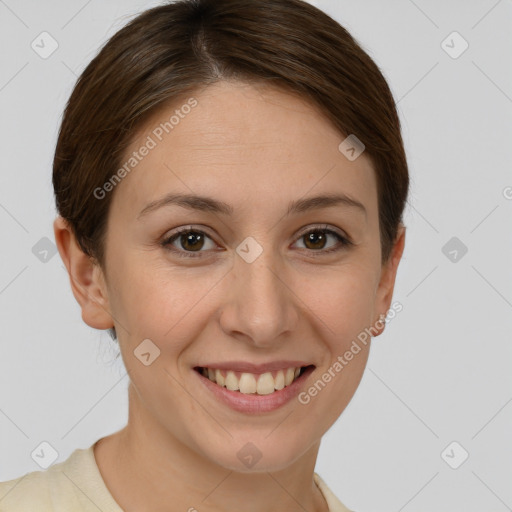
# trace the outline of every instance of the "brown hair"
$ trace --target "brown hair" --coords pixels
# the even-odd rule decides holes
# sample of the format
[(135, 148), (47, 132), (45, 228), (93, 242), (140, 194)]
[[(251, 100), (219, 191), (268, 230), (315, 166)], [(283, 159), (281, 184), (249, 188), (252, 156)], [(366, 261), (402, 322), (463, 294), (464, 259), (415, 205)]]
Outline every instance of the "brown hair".
[(82, 250), (104, 268), (104, 244), (107, 219), (112, 193), (98, 201), (93, 192), (105, 184), (119, 169), (124, 151), (145, 121), (164, 105), (209, 84), (226, 78), (250, 82), (260, 81), (296, 93), (309, 100), (346, 136), (354, 134), (361, 140), (376, 172), (378, 194), (382, 263), (389, 259), (406, 202), (409, 184), (408, 168), (395, 103), (387, 82), (376, 64), (347, 31), (327, 14), (302, 0), (180, 0), (144, 11), (115, 34), (89, 64), (79, 78), (67, 104), (60, 129), (53, 164), (53, 183), (58, 213), (68, 221)]

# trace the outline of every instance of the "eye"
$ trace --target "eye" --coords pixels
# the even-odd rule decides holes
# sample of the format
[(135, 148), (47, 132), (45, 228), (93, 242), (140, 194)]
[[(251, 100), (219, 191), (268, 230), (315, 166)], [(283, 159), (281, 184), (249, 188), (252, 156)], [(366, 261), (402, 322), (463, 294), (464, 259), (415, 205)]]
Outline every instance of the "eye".
[[(202, 252), (208, 252), (209, 249), (215, 249), (216, 245), (211, 238), (203, 231), (198, 229), (194, 229), (190, 227), (184, 227), (179, 229), (170, 236), (164, 239), (161, 244), (164, 248), (174, 253), (180, 257), (200, 257)], [(319, 226), (304, 232), (299, 236), (298, 241), (305, 240), (305, 248), (311, 253), (319, 253), (313, 256), (319, 256), (339, 251), (344, 249), (353, 244), (348, 238), (333, 230), (323, 226)], [(339, 242), (326, 247), (329, 237)], [(208, 241), (212, 244), (208, 247)]]
[[(201, 251), (205, 246), (205, 242), (208, 240), (213, 244), (205, 249), (210, 249), (215, 248), (215, 244), (211, 238), (203, 231), (195, 229), (191, 229), (190, 227), (186, 227), (180, 229), (162, 242), (162, 246), (182, 257), (197, 257)], [(176, 247), (176, 245), (180, 245), (181, 249)]]
[[(353, 244), (348, 238), (333, 230), (326, 227), (317, 227), (302, 233), (299, 238), (298, 241), (304, 240), (305, 248), (313, 252), (316, 252), (322, 254), (335, 252), (343, 249)], [(329, 236), (339, 243), (332, 244), (326, 248)]]

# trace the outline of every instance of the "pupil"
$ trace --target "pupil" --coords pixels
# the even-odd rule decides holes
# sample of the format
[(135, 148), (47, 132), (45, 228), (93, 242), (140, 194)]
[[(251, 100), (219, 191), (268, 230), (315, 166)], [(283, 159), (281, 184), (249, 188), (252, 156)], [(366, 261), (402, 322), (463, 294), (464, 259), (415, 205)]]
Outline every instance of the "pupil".
[(193, 251), (197, 249), (201, 249), (202, 245), (198, 247), (194, 247), (195, 243), (193, 242), (199, 242), (199, 243), (203, 242), (203, 238), (201, 234), (199, 233), (191, 232), (191, 233), (184, 235), (182, 235), (182, 244), (184, 248), (189, 249)]
[(308, 242), (312, 242), (314, 246), (313, 248), (319, 249), (323, 248), (323, 246), (325, 242), (325, 236), (323, 233), (319, 232), (312, 232), (307, 235), (306, 236)]

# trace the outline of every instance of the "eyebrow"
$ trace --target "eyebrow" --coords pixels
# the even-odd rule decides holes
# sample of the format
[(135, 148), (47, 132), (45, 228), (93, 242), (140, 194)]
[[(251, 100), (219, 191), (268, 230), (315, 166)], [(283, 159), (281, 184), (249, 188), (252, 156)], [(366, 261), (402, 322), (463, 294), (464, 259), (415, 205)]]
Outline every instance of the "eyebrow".
[[(232, 206), (227, 203), (205, 196), (186, 194), (175, 194), (171, 193), (146, 205), (137, 217), (139, 219), (151, 212), (166, 206), (172, 205), (176, 205), (187, 209), (222, 214), (229, 216), (233, 214), (234, 210)], [(362, 203), (346, 194), (326, 194), (292, 201), (289, 205), (285, 216), (301, 213), (312, 210), (338, 206), (342, 205), (354, 208), (364, 214), (366, 218), (367, 212)]]

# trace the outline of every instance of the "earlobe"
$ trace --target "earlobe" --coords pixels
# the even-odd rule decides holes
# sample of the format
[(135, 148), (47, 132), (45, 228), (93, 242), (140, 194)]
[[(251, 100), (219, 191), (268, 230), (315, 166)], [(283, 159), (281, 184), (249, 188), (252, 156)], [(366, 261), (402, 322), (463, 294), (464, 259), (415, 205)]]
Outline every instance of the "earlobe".
[(376, 337), (384, 332), (385, 324), (382, 320), (382, 315), (386, 316), (391, 304), (398, 267), (402, 257), (405, 245), (405, 237), (406, 229), (404, 225), (400, 223), (394, 245), (389, 259), (382, 268), (381, 276), (376, 295), (376, 301), (375, 308), (378, 319), (373, 323), (377, 332)]
[(108, 300), (108, 296), (102, 270), (92, 257), (84, 253), (78, 244), (71, 228), (65, 220), (59, 216), (54, 220), (54, 233), (57, 246), (63, 262), (68, 272), (72, 291), (74, 296), (81, 308), (83, 321), (91, 327), (104, 330), (114, 326)]

